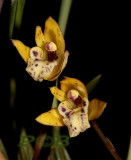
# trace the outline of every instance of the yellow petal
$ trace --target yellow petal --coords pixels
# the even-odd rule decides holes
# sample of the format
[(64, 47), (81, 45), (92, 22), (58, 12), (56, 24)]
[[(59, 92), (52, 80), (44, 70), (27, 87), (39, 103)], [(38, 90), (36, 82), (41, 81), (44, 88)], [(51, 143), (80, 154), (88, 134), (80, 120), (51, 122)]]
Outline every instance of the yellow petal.
[(24, 45), (21, 41), (17, 40), (12, 40), (13, 45), (15, 46), (19, 53), (26, 63), (27, 63), (30, 56), (30, 48), (29, 47)]
[(55, 109), (52, 109), (47, 112), (43, 113), (36, 118), (36, 121), (42, 124), (52, 126), (58, 126), (59, 127), (64, 126), (63, 119), (63, 118), (59, 113), (57, 108), (53, 108)]
[(27, 65), (26, 70), (35, 81), (43, 82), (41, 81), (46, 80), (48, 80), (53, 70), (53, 69), (57, 64), (57, 62), (56, 61), (48, 63), (50, 62), (46, 61), (43, 61), (40, 59), (35, 60), (30, 58), (28, 61), (28, 67)]
[(84, 84), (79, 80), (75, 78), (64, 77), (66, 78), (61, 81), (60, 82), (60, 87), (62, 91), (66, 93), (70, 90), (72, 89), (76, 89), (82, 96), (87, 97), (88, 97), (87, 90)]
[(58, 24), (57, 24), (55, 20), (50, 17), (46, 20), (45, 25), (45, 27), (44, 34), (46, 42), (54, 42), (56, 45), (58, 50), (56, 51), (58, 51), (57, 54), (59, 55), (64, 53), (65, 49), (65, 42), (61, 31)]
[(69, 113), (73, 115), (70, 115), (70, 118), (64, 118), (63, 120), (65, 124), (68, 128), (70, 137), (75, 137), (79, 135), (81, 131), (82, 132), (83, 132), (90, 127), (90, 124), (89, 123), (87, 114), (82, 114), (81, 111), (76, 111), (78, 112), (73, 112)]
[(63, 60), (61, 68), (61, 72), (62, 72), (66, 65), (68, 60), (69, 52), (66, 50), (64, 54)]
[[(58, 111), (58, 108), (53, 108), (55, 109), (51, 109), (50, 111), (43, 113), (39, 116), (36, 119), (36, 121), (40, 123), (45, 125), (56, 126), (60, 127), (65, 126), (64, 122), (63, 121), (63, 115), (62, 117)], [(107, 104), (107, 103), (98, 99), (93, 99), (93, 100), (89, 102), (88, 111), (88, 121), (96, 119), (100, 117), (104, 110)]]
[(94, 100), (90, 101), (88, 109), (88, 117), (89, 121), (92, 120), (94, 120), (100, 117), (104, 110), (107, 104), (107, 103), (98, 99), (92, 99)]
[(66, 97), (66, 94), (62, 91), (56, 87), (52, 87), (50, 88), (51, 92), (55, 97), (56, 98), (60, 101), (64, 101)]
[(68, 50), (67, 52), (66, 50), (64, 54), (60, 60), (59, 62), (58, 60), (58, 64), (52, 73), (52, 74), (49, 80), (52, 81), (56, 80), (59, 76), (65, 67), (67, 63), (69, 54)]
[[(79, 107), (75, 109), (71, 109), (72, 107), (70, 103), (71, 102), (65, 101), (64, 101), (60, 103), (58, 107), (59, 114), (63, 116), (63, 121), (68, 128), (70, 137), (74, 137), (78, 135), (80, 132), (84, 132), (86, 129), (90, 127), (90, 125), (88, 121), (88, 116), (87, 112), (83, 112), (83, 108)], [(88, 104), (85, 106), (84, 107), (88, 108)], [(85, 111), (87, 111), (86, 109)]]
[(34, 60), (36, 59), (40, 59), (44, 61), (46, 60), (46, 56), (41, 48), (36, 46), (36, 47), (31, 48), (30, 51), (30, 58)]
[(42, 48), (43, 50), (44, 48), (44, 46), (46, 42), (45, 41), (44, 35), (42, 31), (40, 26), (36, 26), (35, 39), (37, 46)]

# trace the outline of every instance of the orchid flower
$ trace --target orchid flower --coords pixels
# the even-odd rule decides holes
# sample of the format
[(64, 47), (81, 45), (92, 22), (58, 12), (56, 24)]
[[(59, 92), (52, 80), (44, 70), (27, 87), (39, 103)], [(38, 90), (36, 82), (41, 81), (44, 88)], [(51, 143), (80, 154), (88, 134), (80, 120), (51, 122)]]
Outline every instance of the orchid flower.
[(53, 81), (59, 76), (65, 67), (66, 66), (69, 54), (69, 52), (67, 51), (65, 51), (65, 42), (61, 31), (58, 25), (55, 20), (50, 17), (46, 20), (45, 25), (44, 34), (40, 26), (36, 26), (35, 38), (36, 44), (37, 46), (31, 48), (23, 44), (21, 41), (17, 40), (12, 40), (13, 45), (16, 47), (19, 53), (24, 60), (27, 64), (26, 70), (32, 78), (36, 81), (40, 81), (40, 82), (44, 80)]
[(98, 99), (94, 99), (90, 102), (89, 103), (87, 90), (85, 86), (80, 80), (74, 78), (64, 77), (66, 78), (61, 81), (60, 82), (60, 90), (56, 87), (51, 87), (50, 89), (52, 94), (61, 102), (58, 107), (50, 110), (50, 111), (43, 113), (36, 118), (36, 122), (37, 121), (42, 124), (46, 125), (62, 127), (60, 126), (67, 126), (69, 133), (70, 137), (76, 137), (80, 132), (84, 132), (86, 130), (90, 127), (90, 125), (89, 121), (92, 120), (99, 118), (100, 116), (103, 112), (106, 106), (106, 102), (102, 101)]

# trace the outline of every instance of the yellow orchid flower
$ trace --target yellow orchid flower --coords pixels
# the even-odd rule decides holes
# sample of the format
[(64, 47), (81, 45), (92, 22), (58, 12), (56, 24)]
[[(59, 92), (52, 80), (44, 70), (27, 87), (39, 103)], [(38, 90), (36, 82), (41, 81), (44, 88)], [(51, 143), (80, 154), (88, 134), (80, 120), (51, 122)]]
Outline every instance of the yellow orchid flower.
[(36, 118), (36, 122), (37, 121), (42, 124), (46, 125), (55, 126), (61, 127), (66, 125), (68, 128), (70, 137), (74, 137), (78, 135), (79, 135), (80, 132), (83, 132), (90, 127), (89, 121), (92, 120), (99, 118), (103, 112), (105, 108), (107, 103), (98, 99), (93, 99), (89, 103), (87, 90), (85, 86), (80, 80), (74, 78), (64, 77), (66, 78), (61, 81), (60, 82), (60, 90), (56, 87), (51, 87), (50, 89), (52, 94), (61, 102), (57, 108), (52, 109), (47, 112), (43, 113)]
[(50, 17), (46, 20), (45, 25), (44, 34), (42, 31), (40, 26), (36, 26), (35, 40), (37, 46), (31, 48), (23, 44), (21, 41), (17, 40), (12, 40), (13, 45), (16, 47), (19, 53), (24, 60), (27, 64), (26, 71), (30, 74), (33, 79), (40, 82), (44, 80), (53, 81), (58, 77), (65, 67), (66, 66), (69, 54), (69, 52), (67, 51), (65, 51), (65, 42), (61, 31), (58, 25), (55, 20)]

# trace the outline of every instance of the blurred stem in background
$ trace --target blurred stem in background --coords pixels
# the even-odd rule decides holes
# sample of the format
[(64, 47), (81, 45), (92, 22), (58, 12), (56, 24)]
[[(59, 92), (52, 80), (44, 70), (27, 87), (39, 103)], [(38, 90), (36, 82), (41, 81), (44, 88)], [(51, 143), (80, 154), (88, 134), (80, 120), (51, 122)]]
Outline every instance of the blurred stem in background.
[(21, 26), (22, 19), (24, 7), (25, 5), (25, 0), (12, 0), (11, 9), (10, 10), (10, 14), (9, 29), (9, 38), (11, 39), (13, 35), (13, 32), (15, 28), (19, 29)]
[[(9, 28), (9, 38), (10, 40), (13, 36), (13, 32), (15, 28), (18, 29), (20, 29), (22, 20), (23, 12), (25, 4), (25, 0), (11, 0), (12, 5), (11, 3), (10, 13)], [(13, 110), (14, 108), (15, 101), (16, 91), (16, 80), (13, 78), (11, 78), (9, 84), (10, 82), (10, 106)], [(13, 120), (12, 125), (13, 125), (13, 129), (16, 129), (16, 124), (15, 120)]]
[[(20, 29), (22, 20), (23, 12), (25, 4), (25, 0), (11, 0), (10, 11), (9, 27), (9, 38), (10, 40), (13, 36), (13, 33), (15, 29), (16, 27), (16, 29)], [(13, 110), (14, 108), (15, 103), (16, 91), (16, 82), (15, 78), (11, 78), (9, 84), (10, 82), (10, 106)], [(16, 122), (13, 118), (12, 123), (14, 131), (16, 128)]]
[[(16, 97), (16, 82), (15, 78), (10, 78), (10, 106), (12, 110), (13, 112), (14, 110)], [(12, 126), (15, 131), (16, 129), (16, 122), (13, 116), (12, 119)]]
[(13, 78), (11, 78), (10, 81), (10, 104), (11, 108), (13, 108), (15, 103), (16, 93), (16, 80)]

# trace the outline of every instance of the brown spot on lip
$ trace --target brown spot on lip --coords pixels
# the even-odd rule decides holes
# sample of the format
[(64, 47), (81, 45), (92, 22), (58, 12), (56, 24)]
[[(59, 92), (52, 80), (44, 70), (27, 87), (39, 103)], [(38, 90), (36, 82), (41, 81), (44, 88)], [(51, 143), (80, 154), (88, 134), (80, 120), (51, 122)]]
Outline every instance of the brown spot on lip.
[(56, 51), (49, 51), (48, 54), (48, 61), (51, 62), (54, 60), (56, 60), (58, 57), (56, 53)]
[(78, 106), (76, 105), (81, 105), (83, 102), (82, 98), (79, 96), (74, 100), (75, 105)]

